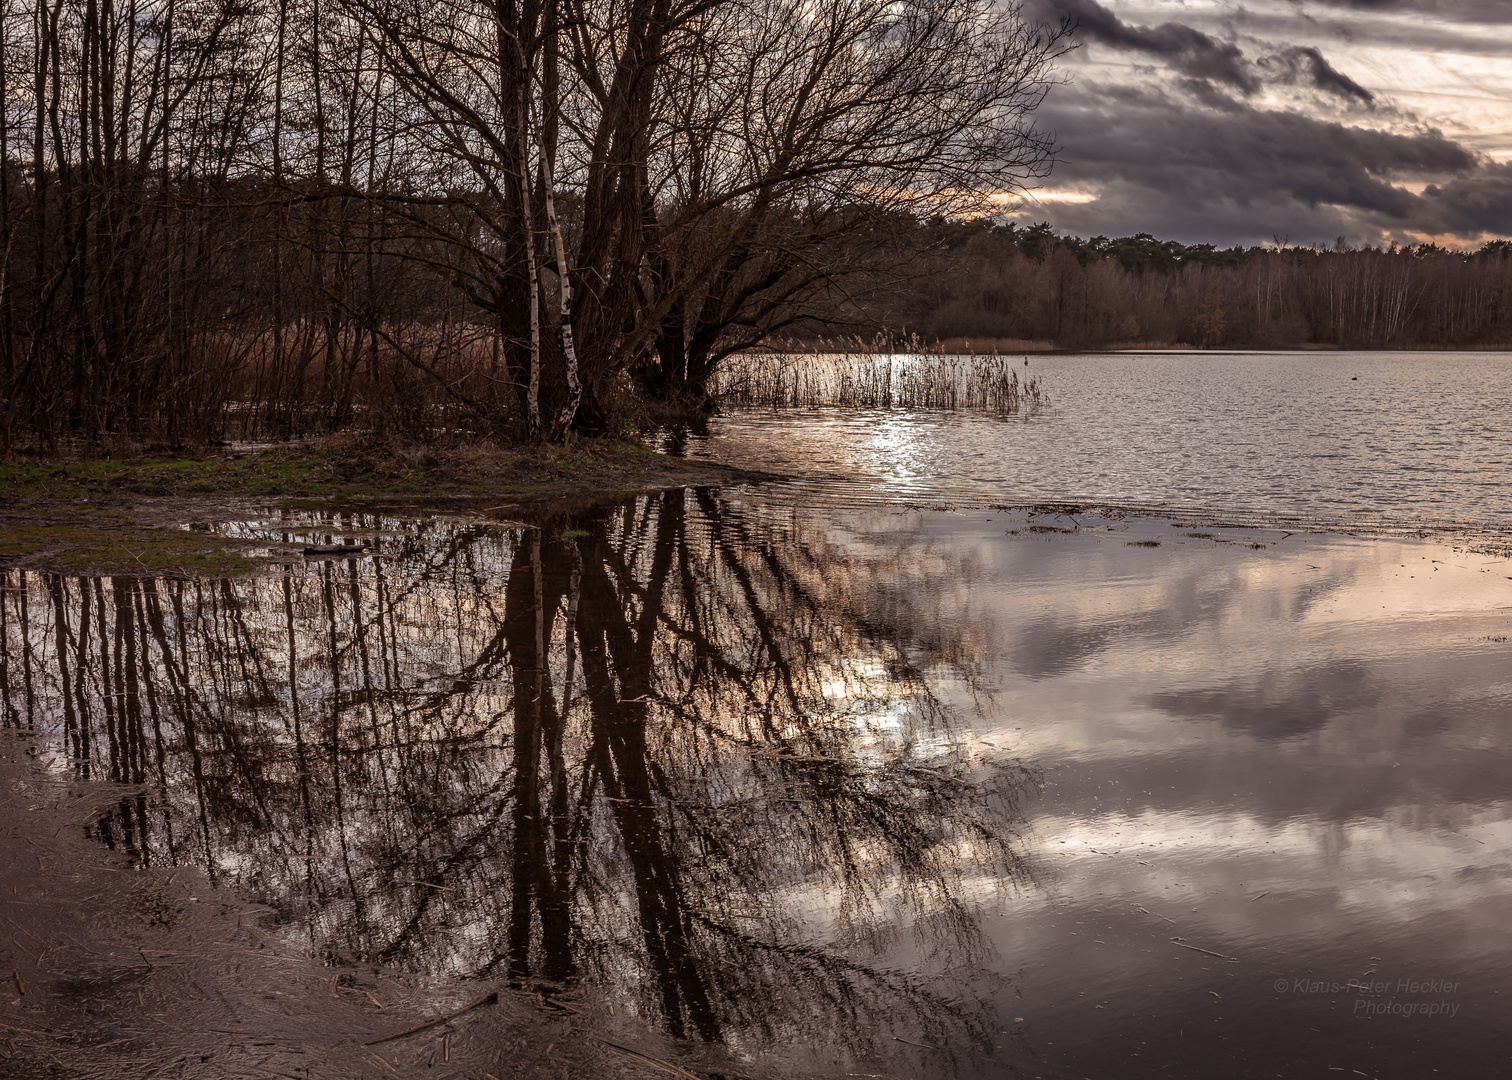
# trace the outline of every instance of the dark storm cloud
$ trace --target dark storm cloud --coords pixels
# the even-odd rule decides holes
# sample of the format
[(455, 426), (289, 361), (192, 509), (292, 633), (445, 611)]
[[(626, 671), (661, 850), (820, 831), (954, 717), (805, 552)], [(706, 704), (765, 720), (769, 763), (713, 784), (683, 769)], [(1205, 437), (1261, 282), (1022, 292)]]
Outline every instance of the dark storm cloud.
[[(1469, 150), (1433, 131), (1395, 134), (1277, 110), (1258, 109), (1235, 99), (1188, 98), (1152, 90), (1076, 85), (1053, 95), (1043, 116), (1062, 138), (1061, 160), (1054, 173), (1056, 186), (1092, 186), (1103, 193), (1096, 203), (1050, 207), (1053, 223), (1079, 233), (1115, 235), (1144, 230), (1179, 240), (1259, 243), (1281, 234), (1306, 243), (1342, 234), (1355, 238), (1382, 232), (1499, 232), (1511, 211), (1512, 169), (1482, 164)], [(1420, 196), (1400, 185), (1403, 180), (1430, 180), (1440, 185), (1438, 194)]]
[(1252, 65), (1235, 43), (1222, 41), (1194, 27), (1170, 21), (1152, 27), (1136, 26), (1124, 21), (1097, 0), (1030, 0), (1030, 14), (1049, 21), (1067, 20), (1075, 26), (1078, 39), (1158, 58), (1186, 79), (1193, 92), (1201, 94), (1200, 81), (1228, 87), (1250, 96), (1266, 81), (1309, 84), (1327, 93), (1369, 105), (1375, 100), (1370, 91), (1334, 67), (1316, 46), (1286, 46)]
[[(1141, 230), (1188, 242), (1259, 243), (1285, 236), (1296, 242), (1412, 240), (1428, 235), (1454, 239), (1512, 232), (1512, 171), (1443, 136), (1348, 74), (1347, 52), (1366, 40), (1399, 49), (1418, 34), (1456, 35), (1471, 52), (1506, 52), (1505, 32), (1492, 32), (1490, 23), (1512, 23), (1512, 1), (1447, 3), (1436, 0), (1330, 0), (1326, 3), (1265, 0), (1189, 9), (1181, 21), (1142, 25), (1114, 0), (1024, 0), (1030, 17), (1074, 22), (1086, 49), (1077, 56), (1071, 85), (1056, 89), (1040, 114), (1062, 143), (1051, 187), (1097, 192), (1096, 202), (1031, 205), (1025, 215), (1083, 235), (1127, 235)], [(1287, 85), (1313, 93), (1268, 95), (1266, 107), (1257, 107), (1260, 90)], [(1335, 33), (1342, 55), (1312, 42), (1319, 31)], [(1337, 121), (1345, 111), (1370, 110), (1369, 124)], [(1155, 63), (1127, 65), (1147, 57)]]
[(1293, 112), (1257, 109), (1231, 99), (1222, 110), (1203, 108), (1160, 94), (1122, 90), (1120, 108), (1110, 109), (1103, 94), (1086, 94), (1075, 105), (1064, 100), (1046, 112), (1065, 137), (1063, 172), (1091, 178), (1119, 177), (1189, 196), (1211, 197), (1221, 195), (1244, 202), (1278, 190), (1306, 205), (1332, 204), (1403, 218), (1412, 213), (1418, 197), (1390, 182), (1393, 177), (1439, 178), (1476, 169), (1475, 155), (1436, 132), (1402, 135), (1317, 119)]
[(1133, 26), (1124, 22), (1096, 0), (1034, 0), (1034, 13), (1051, 20), (1069, 19), (1077, 26), (1077, 37), (1162, 58), (1177, 70), (1193, 78), (1215, 81), (1251, 94), (1260, 87), (1260, 81), (1246, 63), (1240, 49), (1233, 44), (1220, 41), (1185, 24), (1166, 22), (1154, 27)]
[(1485, 232), (1512, 237), (1512, 164), (1487, 163), (1471, 173), (1454, 178), (1441, 185), (1429, 185), (1424, 191), (1423, 199), (1431, 220), (1437, 227), (1430, 231), (1474, 235)]
[(1304, 10), (1308, 7), (1330, 8), (1375, 13), (1403, 13), (1429, 15), (1451, 21), (1466, 23), (1512, 24), (1512, 5), (1505, 0), (1305, 0), (1289, 0), (1293, 7)]
[(1296, 82), (1305, 79), (1316, 88), (1343, 98), (1356, 100), (1367, 105), (1374, 104), (1374, 94), (1333, 67), (1316, 47), (1292, 46), (1273, 56), (1262, 58), (1258, 63), (1279, 81)]

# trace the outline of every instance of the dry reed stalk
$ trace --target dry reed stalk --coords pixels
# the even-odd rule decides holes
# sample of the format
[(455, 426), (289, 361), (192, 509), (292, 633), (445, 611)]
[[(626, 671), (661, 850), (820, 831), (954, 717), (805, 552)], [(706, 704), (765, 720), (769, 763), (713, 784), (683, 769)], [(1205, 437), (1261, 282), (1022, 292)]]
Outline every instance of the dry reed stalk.
[(750, 352), (730, 358), (716, 380), (714, 391), (724, 404), (737, 407), (967, 410), (1006, 416), (1032, 412), (1047, 402), (1037, 378), (1020, 374), (1018, 363), (997, 353), (963, 355), (945, 351), (939, 343), (926, 344), (916, 336), (896, 344), (879, 336), (869, 342), (853, 338), (818, 342), (819, 351), (804, 354), (788, 351)]

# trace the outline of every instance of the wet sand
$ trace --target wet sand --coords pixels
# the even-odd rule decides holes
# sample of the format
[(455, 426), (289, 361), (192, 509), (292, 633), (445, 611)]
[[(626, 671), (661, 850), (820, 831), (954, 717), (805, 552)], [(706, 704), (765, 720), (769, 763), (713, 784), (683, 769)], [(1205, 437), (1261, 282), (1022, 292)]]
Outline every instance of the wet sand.
[[(109, 781), (72, 781), (45, 765), (47, 739), (14, 730), (0, 732), (0, 805), (5, 813), (0, 845), (0, 1074), (10, 1080), (73, 1078), (364, 1078), (389, 1077), (544, 1078), (677, 1075), (679, 1047), (608, 1002), (573, 988), (518, 980), (483, 982), (414, 974), (335, 955), (310, 956), (267, 909), (231, 889), (213, 887), (197, 865), (138, 867), (84, 835), (87, 824), (110, 812), (120, 793)], [(726, 1076), (769, 1076), (765, 1070), (735, 1066), (716, 1052), (695, 1054), (695, 1067), (713, 1066)]]

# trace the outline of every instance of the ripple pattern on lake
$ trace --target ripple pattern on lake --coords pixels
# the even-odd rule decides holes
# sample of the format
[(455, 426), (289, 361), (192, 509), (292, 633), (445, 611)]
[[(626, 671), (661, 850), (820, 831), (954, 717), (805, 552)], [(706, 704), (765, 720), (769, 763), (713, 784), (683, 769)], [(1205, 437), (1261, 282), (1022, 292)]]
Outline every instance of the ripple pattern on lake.
[(1051, 396), (1052, 408), (1027, 419), (1001, 419), (965, 413), (881, 411), (743, 411), (712, 420), (708, 435), (688, 439), (687, 454), (763, 467), (794, 478), (779, 488), (786, 493), (868, 502), (1075, 500), (1272, 515), (1335, 522), (1356, 518), (1512, 525), (1507, 483), (1512, 474), (1512, 354), (1302, 353), (1298, 354), (1160, 353), (1035, 356), (1030, 363)]

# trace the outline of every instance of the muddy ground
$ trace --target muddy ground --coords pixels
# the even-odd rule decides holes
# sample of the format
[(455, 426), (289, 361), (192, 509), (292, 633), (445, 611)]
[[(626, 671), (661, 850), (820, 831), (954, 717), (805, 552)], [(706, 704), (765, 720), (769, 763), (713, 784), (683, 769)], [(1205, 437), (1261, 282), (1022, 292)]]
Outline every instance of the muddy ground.
[(649, 1076), (762, 1077), (773, 1075), (755, 1063), (733, 1061), (718, 1048), (676, 1045), (621, 1009), (574, 988), (515, 981), (482, 982), (423, 976), (335, 957), (312, 956), (262, 908), (209, 884), (198, 868), (165, 866), (130, 869), (122, 855), (85, 836), (86, 825), (120, 796), (118, 784), (74, 780), (32, 732), (5, 731), (0, 739), (0, 1074), (7, 1078), (294, 1078), (298, 1080), (416, 1077), (465, 1080)]
[(507, 446), (482, 443), (425, 443), (358, 433), (299, 444), (164, 457), (144, 454), (115, 458), (9, 460), (0, 463), (0, 566), (73, 573), (138, 573), (223, 576), (253, 572), (267, 553), (267, 543), (249, 544), (183, 528), (188, 522), (225, 521), (281, 508), (356, 513), (387, 510), (411, 514), (462, 512), (521, 518), (544, 504), (589, 500), (680, 486), (725, 484), (772, 478), (770, 474), (660, 454), (642, 443), (589, 439), (570, 446)]

